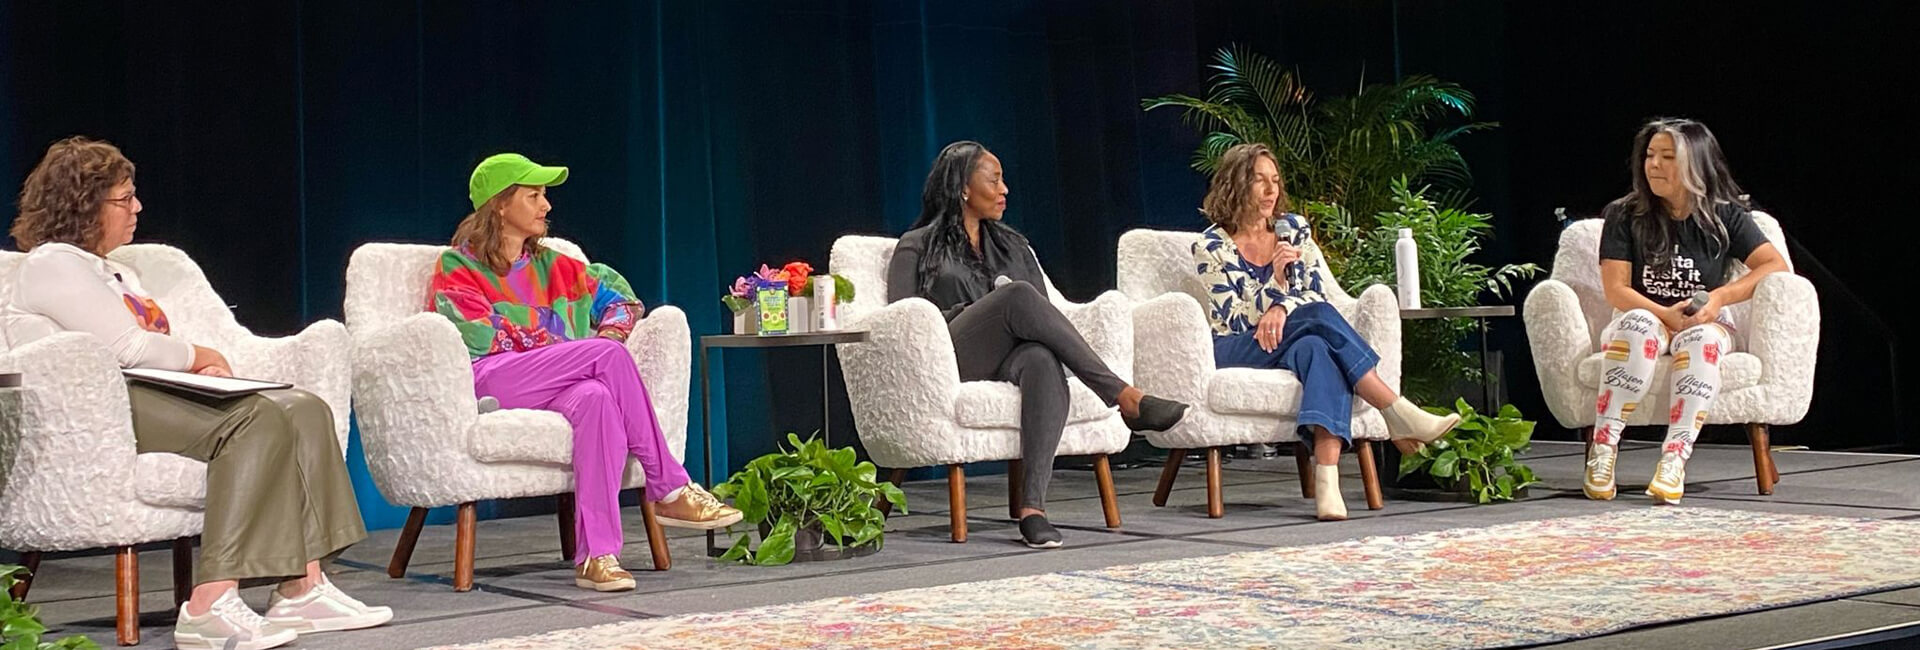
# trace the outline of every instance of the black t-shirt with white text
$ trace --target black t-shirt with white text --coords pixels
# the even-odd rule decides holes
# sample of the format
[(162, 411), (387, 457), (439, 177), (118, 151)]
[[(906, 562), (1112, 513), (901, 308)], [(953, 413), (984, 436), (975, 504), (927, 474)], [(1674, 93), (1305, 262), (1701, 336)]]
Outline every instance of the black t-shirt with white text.
[(1632, 263), (1632, 288), (1653, 301), (1665, 305), (1689, 299), (1697, 291), (1713, 291), (1726, 283), (1729, 259), (1743, 261), (1757, 248), (1768, 241), (1747, 210), (1727, 203), (1718, 206), (1718, 213), (1727, 230), (1728, 240), (1725, 247), (1713, 246), (1713, 238), (1692, 219), (1676, 222), (1674, 247), (1664, 264), (1653, 266), (1635, 236), (1631, 216), (1622, 204), (1616, 203), (1607, 207), (1598, 256), (1603, 260), (1622, 260)]

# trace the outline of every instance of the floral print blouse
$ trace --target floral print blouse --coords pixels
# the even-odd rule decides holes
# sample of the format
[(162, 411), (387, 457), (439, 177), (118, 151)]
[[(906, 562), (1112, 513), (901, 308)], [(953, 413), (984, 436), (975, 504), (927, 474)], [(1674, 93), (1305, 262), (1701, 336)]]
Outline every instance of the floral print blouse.
[(1322, 292), (1322, 260), (1317, 247), (1312, 240), (1310, 226), (1304, 217), (1289, 213), (1274, 219), (1274, 231), (1281, 240), (1302, 249), (1302, 257), (1280, 269), (1268, 270), (1265, 265), (1255, 265), (1242, 258), (1230, 235), (1216, 226), (1209, 226), (1192, 248), (1197, 273), (1208, 291), (1211, 302), (1207, 311), (1215, 336), (1228, 336), (1251, 331), (1269, 308), (1277, 305), (1287, 311), (1307, 303), (1328, 301)]

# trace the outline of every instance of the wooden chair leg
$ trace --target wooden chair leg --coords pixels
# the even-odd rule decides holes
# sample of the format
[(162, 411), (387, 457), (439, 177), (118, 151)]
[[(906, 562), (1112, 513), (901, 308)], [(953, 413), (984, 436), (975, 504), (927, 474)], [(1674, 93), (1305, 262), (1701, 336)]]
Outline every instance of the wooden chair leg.
[(409, 563), (428, 513), (428, 508), (414, 507), (410, 512), (408, 519), (399, 538), (388, 568), (388, 577), (396, 579), (404, 577), (406, 569)]
[(1107, 454), (1097, 454), (1094, 458), (1094, 466), (1098, 490), (1101, 498), (1106, 527), (1113, 529), (1121, 528), (1122, 523), (1117, 500), (1117, 493), (1114, 487), (1109, 459)]
[(477, 514), (474, 501), (457, 505), (456, 522), (456, 542), (454, 566), (454, 591), (464, 592), (472, 590), (474, 579)]
[(174, 603), (176, 608), (190, 599), (194, 584), (192, 579), (193, 573), (193, 540), (190, 536), (172, 540), (172, 556)]
[(948, 471), (951, 540), (956, 543), (965, 543), (967, 536), (965, 482), (963, 465), (958, 464), (949, 464)]
[(576, 510), (575, 495), (571, 492), (556, 494), (556, 516), (560, 539), (561, 553), (563, 560), (570, 562), (575, 560), (575, 552), (577, 547), (576, 526)]
[(1312, 474), (1312, 461), (1308, 444), (1304, 441), (1293, 444), (1297, 471), (1299, 477), (1303, 498), (1310, 499), (1314, 498)]
[(1770, 446), (1770, 430), (1767, 424), (1748, 424), (1747, 431), (1753, 455), (1758, 493), (1762, 495), (1772, 495), (1774, 484), (1778, 481), (1777, 469), (1773, 465)]
[(1208, 447), (1207, 454), (1207, 474), (1206, 478), (1208, 505), (1208, 517), (1213, 518), (1220, 518), (1224, 516), (1224, 507), (1222, 489), (1221, 447)]
[(1183, 449), (1170, 449), (1157, 486), (1155, 490), (1152, 503), (1157, 507), (1164, 507), (1168, 499), (1181, 465), (1184, 461), (1187, 450)]
[(672, 563), (664, 529), (657, 519), (655, 503), (643, 499), (641, 504), (643, 519), (653, 564), (653, 569), (657, 571), (665, 571), (671, 568)]
[[(904, 484), (907, 474), (907, 470), (903, 468), (890, 470), (887, 481), (898, 487)], [(873, 505), (885, 516), (891, 515), (892, 503), (882, 498)]]
[(1009, 486), (1009, 518), (1017, 522), (1020, 518), (1021, 505), (1024, 499), (1024, 462), (1020, 459), (1013, 459), (1008, 461), (1007, 470), (1007, 475)]
[(42, 553), (37, 551), (21, 552), (21, 564), (26, 570), (26, 574), (19, 577), (19, 581), (10, 589), (10, 595), (15, 602), (24, 602), (30, 589), (33, 580), (37, 575), (37, 571), (42, 558)]
[(119, 645), (126, 646), (136, 645), (140, 642), (139, 623), (139, 580), (138, 557), (136, 549), (131, 546), (122, 546), (115, 549), (115, 564), (116, 586), (115, 592), (116, 626), (116, 638)]
[(1355, 447), (1358, 461), (1361, 471), (1367, 504), (1370, 510), (1379, 510), (1384, 508), (1384, 502), (1374, 450), (1374, 441), (1368, 440), (1355, 440)]

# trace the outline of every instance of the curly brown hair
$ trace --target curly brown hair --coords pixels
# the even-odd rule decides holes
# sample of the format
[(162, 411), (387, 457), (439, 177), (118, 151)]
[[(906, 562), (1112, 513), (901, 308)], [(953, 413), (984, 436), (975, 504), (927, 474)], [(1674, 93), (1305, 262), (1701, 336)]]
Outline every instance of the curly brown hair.
[[(501, 251), (503, 206), (517, 195), (519, 189), (528, 186), (515, 184), (509, 186), (489, 199), (473, 212), (464, 217), (457, 227), (450, 244), (455, 247), (463, 247), (497, 273), (504, 275), (511, 269), (514, 259), (506, 257)], [(521, 248), (526, 255), (537, 255), (545, 249), (539, 243), (540, 237), (528, 237)]]
[(91, 251), (97, 251), (102, 233), (99, 215), (103, 204), (114, 186), (134, 177), (135, 165), (111, 144), (78, 135), (55, 142), (25, 180), (17, 202), (19, 210), (9, 232), (20, 250), (28, 251), (43, 243), (66, 243)]
[[(1226, 150), (1218, 163), (1207, 194), (1203, 200), (1202, 213), (1212, 222), (1230, 235), (1235, 234), (1242, 214), (1254, 208), (1253, 186), (1257, 161), (1263, 157), (1278, 167), (1278, 160), (1267, 146), (1260, 144), (1241, 144)], [(1283, 178), (1280, 182), (1276, 211), (1283, 214), (1291, 209)]]

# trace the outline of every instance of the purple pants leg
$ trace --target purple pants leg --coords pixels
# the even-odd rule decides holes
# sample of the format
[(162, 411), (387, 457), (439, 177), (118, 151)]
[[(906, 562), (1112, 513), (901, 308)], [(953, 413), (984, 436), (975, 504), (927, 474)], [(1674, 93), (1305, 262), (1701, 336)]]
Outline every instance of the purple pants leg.
[(545, 409), (562, 413), (572, 426), (574, 442), (572, 460), (576, 478), (576, 562), (583, 563), (592, 557), (620, 553), (623, 543), (619, 509), (619, 492), (628, 454), (638, 459), (646, 477), (644, 498), (653, 503), (691, 481), (684, 468), (673, 458), (655, 417), (648, 392), (627, 349), (620, 343), (603, 337), (563, 343), (526, 352), (497, 354), (474, 361), (475, 397), (493, 396), (503, 408)]

